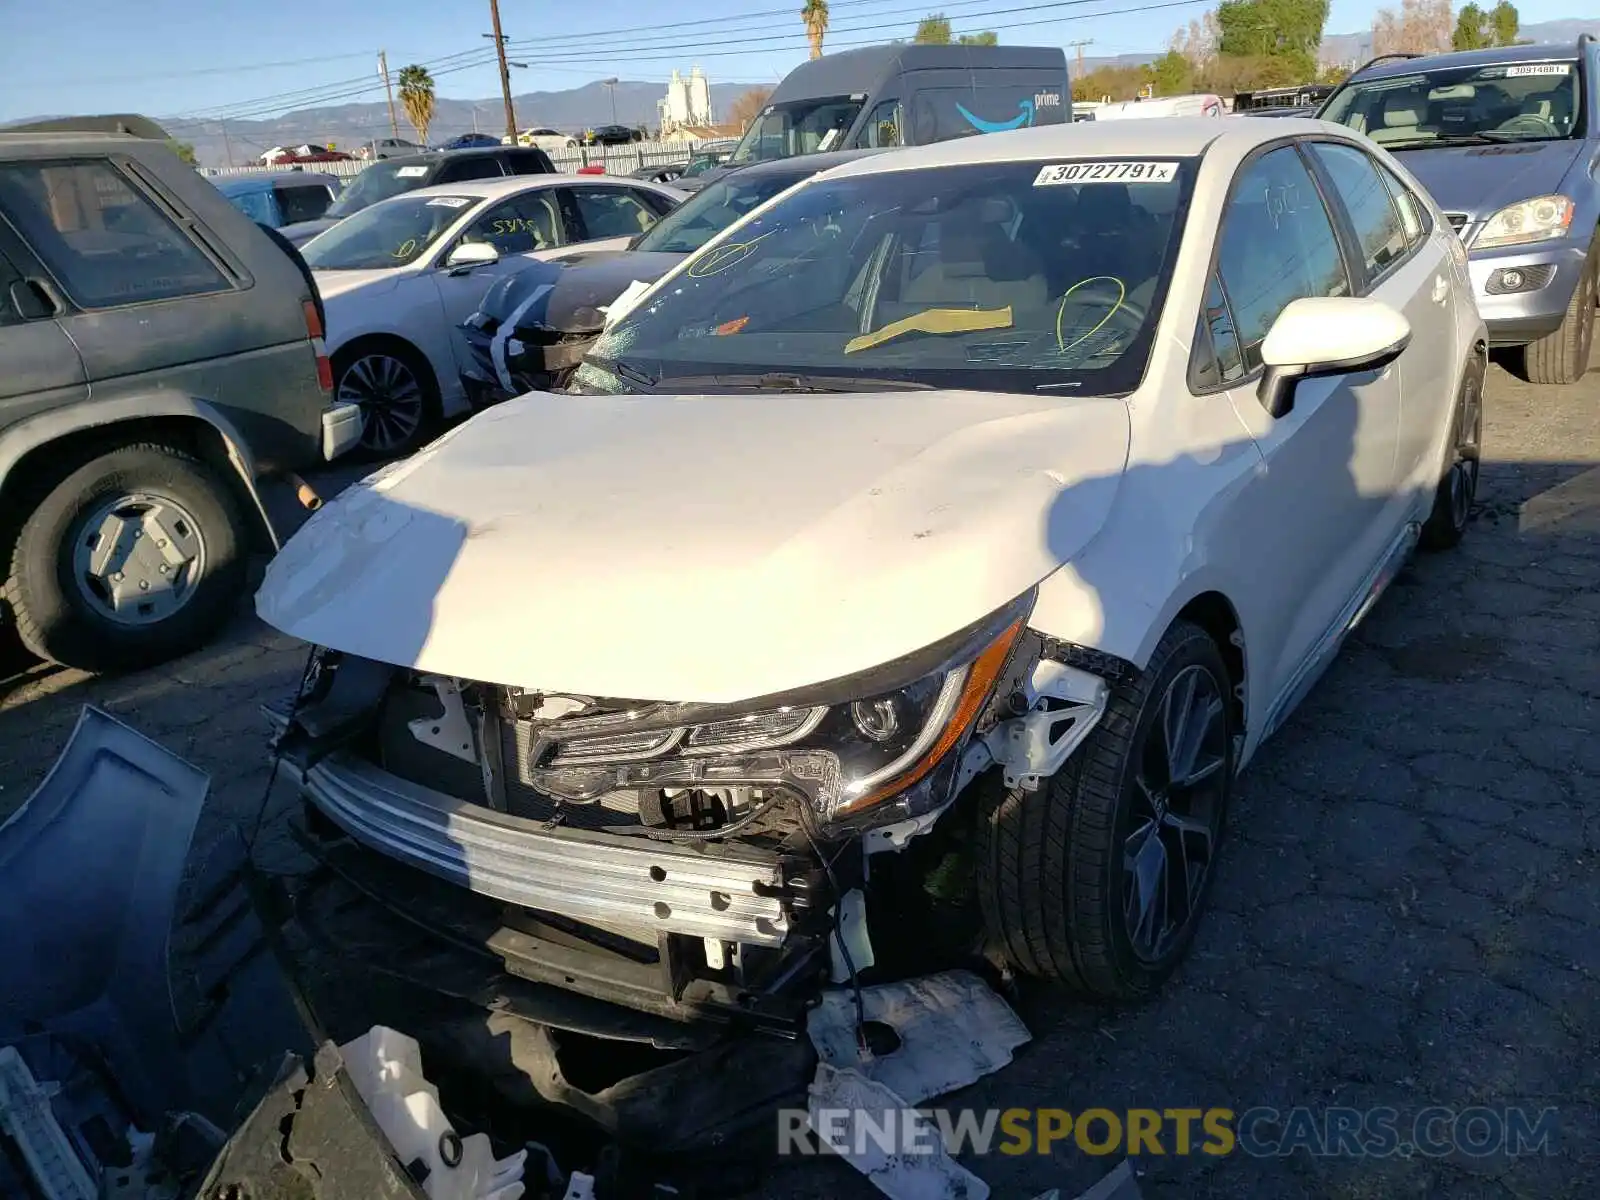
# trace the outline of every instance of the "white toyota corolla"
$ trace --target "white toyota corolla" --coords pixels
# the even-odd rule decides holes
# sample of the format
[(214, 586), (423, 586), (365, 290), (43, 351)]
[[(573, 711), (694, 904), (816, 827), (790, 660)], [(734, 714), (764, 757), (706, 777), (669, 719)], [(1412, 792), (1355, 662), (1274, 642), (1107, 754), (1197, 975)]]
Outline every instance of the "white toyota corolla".
[[(1147, 994), (1188, 944), (1214, 872), (1225, 811), (1237, 774), (1294, 708), (1417, 545), (1448, 548), (1464, 535), (1477, 481), (1486, 335), (1453, 231), (1404, 167), (1348, 130), (1308, 120), (1220, 122), (1210, 119), (1048, 126), (874, 156), (828, 171), (762, 206), (618, 313), (579, 375), (579, 395), (532, 394), (488, 411), (317, 512), (272, 564), (257, 609), (269, 624), (320, 647), (309, 685), (277, 712), (284, 752), (334, 855), (411, 870), (390, 903), (419, 906), (427, 889), (484, 896), (563, 931), (555, 944), (508, 937), (496, 945), (518, 975), (655, 1011), (792, 1021), (830, 977), (837, 982), (960, 937), (963, 897), (970, 897), (980, 944), (1018, 968), (1107, 999)], [(419, 923), (450, 924), (431, 893)]]
[[(465, 410), (468, 404), (460, 383), (456, 326), (468, 318), (495, 280), (526, 267), (530, 261), (570, 253), (622, 249), (683, 200), (685, 193), (644, 181), (591, 176), (534, 175), (505, 178), (498, 176), (419, 189), (378, 202), (335, 224), (302, 247), (326, 309), (326, 339), (338, 399), (360, 406), (363, 417), (362, 449), (373, 455), (396, 455), (416, 448), (442, 419)], [(498, 172), (499, 166), (486, 158), (485, 166)]]

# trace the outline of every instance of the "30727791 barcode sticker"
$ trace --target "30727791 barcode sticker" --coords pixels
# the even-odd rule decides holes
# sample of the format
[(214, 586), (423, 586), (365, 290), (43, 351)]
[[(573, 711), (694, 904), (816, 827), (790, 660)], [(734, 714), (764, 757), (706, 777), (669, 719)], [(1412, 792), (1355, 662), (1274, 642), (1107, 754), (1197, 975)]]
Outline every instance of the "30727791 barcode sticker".
[(1547, 76), (1562, 76), (1570, 74), (1572, 64), (1566, 63), (1537, 63), (1535, 64), (1513, 65), (1506, 68), (1506, 77)]
[(1178, 168), (1177, 162), (1141, 161), (1100, 161), (1096, 162), (1077, 162), (1049, 165), (1042, 168), (1034, 181), (1034, 186), (1069, 185), (1096, 183), (1170, 183), (1176, 179)]

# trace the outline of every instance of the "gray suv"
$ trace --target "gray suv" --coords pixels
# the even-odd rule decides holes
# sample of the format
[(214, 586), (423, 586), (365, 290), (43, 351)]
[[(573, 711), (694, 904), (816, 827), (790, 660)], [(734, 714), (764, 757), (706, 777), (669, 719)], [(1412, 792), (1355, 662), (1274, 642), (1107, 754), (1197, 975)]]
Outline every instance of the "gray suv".
[(1323, 105), (1318, 116), (1361, 131), (1402, 160), (1444, 210), (1468, 251), (1477, 302), (1494, 345), (1520, 347), (1524, 374), (1532, 383), (1575, 383), (1587, 368), (1595, 317), (1597, 264), (1600, 260), (1600, 186), (1593, 169), (1600, 146), (1600, 45), (1587, 33), (1574, 45), (1528, 45), (1428, 56), (1390, 55), (1355, 72)]
[(43, 658), (95, 671), (161, 662), (200, 645), (238, 607), (250, 552), (275, 550), (275, 536), (256, 490), (259, 476), (298, 470), (342, 453), (360, 440), (360, 410), (332, 402), (330, 367), (323, 352), (320, 308), (309, 274), (292, 250), (259, 227), (154, 136), (52, 129), (0, 133), (0, 595), (25, 645)]

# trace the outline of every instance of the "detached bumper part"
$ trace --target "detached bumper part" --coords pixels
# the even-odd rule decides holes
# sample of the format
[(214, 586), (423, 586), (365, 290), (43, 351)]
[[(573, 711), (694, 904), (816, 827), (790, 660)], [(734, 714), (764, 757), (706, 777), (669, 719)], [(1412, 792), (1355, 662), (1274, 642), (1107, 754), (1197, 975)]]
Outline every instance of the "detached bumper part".
[(360, 408), (357, 404), (338, 402), (325, 409), (321, 416), (321, 443), (322, 455), (325, 461), (333, 461), (352, 449), (359, 443), (363, 428), (363, 417)]

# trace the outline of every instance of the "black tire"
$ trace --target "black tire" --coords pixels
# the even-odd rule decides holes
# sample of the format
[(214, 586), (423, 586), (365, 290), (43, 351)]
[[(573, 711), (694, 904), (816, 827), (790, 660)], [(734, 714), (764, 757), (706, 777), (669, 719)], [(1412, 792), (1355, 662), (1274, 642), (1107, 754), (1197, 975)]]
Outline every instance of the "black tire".
[[(431, 438), (440, 421), (440, 398), (437, 382), (427, 359), (406, 344), (392, 341), (358, 342), (335, 355), (332, 362), (335, 399), (359, 404), (364, 422), (357, 454), (368, 461), (406, 457)], [(389, 380), (399, 381), (400, 376), (384, 374), (398, 368), (414, 385), (414, 392), (402, 382), (388, 395), (382, 385)], [(385, 359), (395, 364), (394, 368), (381, 365)]]
[(1581, 275), (1560, 326), (1551, 333), (1523, 347), (1523, 375), (1531, 383), (1543, 385), (1573, 384), (1582, 379), (1588, 368), (1596, 314), (1597, 276), (1600, 272), (1600, 238), (1592, 244)]
[[(246, 584), (245, 531), (235, 492), (207, 464), (171, 446), (141, 443), (107, 452), (50, 481), (41, 481), (24, 500), (25, 520), (13, 550), (7, 589), (21, 640), (35, 655), (64, 665), (97, 672), (137, 669), (169, 661), (202, 646), (233, 614)], [(202, 556), (191, 563), (185, 599), (168, 615), (146, 614), (120, 622), (111, 614), (109, 602), (91, 600), (89, 584), (80, 585), (76, 565), (79, 547), (95, 534), (88, 526), (119, 497), (145, 497), (172, 506), (191, 540), (197, 536)]]
[(1421, 531), (1420, 545), (1424, 550), (1437, 551), (1453, 548), (1461, 542), (1468, 526), (1479, 480), (1482, 432), (1484, 365), (1475, 357), (1463, 380), (1453, 417), (1447, 461), (1435, 495), (1434, 505)]
[[(1204, 630), (1181, 619), (1166, 632), (1147, 668), (1136, 680), (1114, 687), (1103, 720), (1057, 774), (1033, 792), (995, 788), (984, 794), (978, 816), (977, 872), (980, 904), (991, 941), (1021, 973), (1063, 984), (1093, 999), (1116, 1002), (1136, 1001), (1152, 994), (1180, 961), (1194, 933), (1211, 878), (1233, 780), (1235, 720), (1228, 673), (1218, 646)], [(1123, 865), (1123, 847), (1135, 830), (1143, 756), (1168, 691), (1204, 677), (1222, 702), (1214, 750), (1221, 758), (1208, 780), (1212, 801), (1205, 816), (1213, 831), (1203, 871), (1182, 925), (1149, 956), (1136, 951), (1124, 909), (1131, 877)]]

